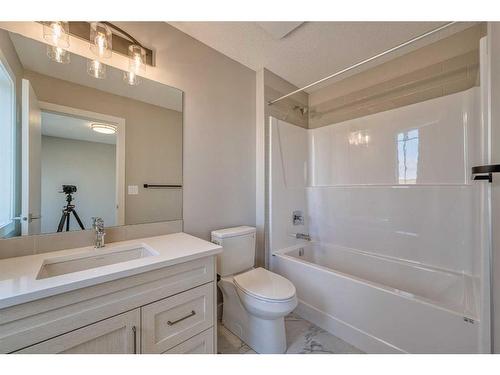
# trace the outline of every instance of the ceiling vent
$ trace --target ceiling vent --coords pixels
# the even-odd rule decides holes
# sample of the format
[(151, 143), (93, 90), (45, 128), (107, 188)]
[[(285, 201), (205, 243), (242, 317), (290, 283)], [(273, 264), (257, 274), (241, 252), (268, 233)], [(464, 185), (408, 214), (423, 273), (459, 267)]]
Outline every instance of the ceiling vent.
[(278, 40), (283, 38), (294, 30), (301, 26), (305, 22), (256, 22), (258, 26), (259, 26), (263, 29), (274, 38)]

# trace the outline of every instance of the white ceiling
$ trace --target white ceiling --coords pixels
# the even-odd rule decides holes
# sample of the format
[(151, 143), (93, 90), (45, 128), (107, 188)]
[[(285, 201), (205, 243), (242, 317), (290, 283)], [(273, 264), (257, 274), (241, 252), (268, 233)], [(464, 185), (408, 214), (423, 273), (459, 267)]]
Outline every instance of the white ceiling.
[(107, 78), (102, 80), (94, 78), (87, 74), (87, 59), (71, 53), (71, 63), (66, 65), (57, 63), (50, 61), (46, 55), (46, 45), (18, 34), (11, 33), (10, 36), (20, 60), (25, 69), (85, 86), (90, 87), (117, 95), (137, 100), (162, 107), (179, 111), (182, 111), (182, 92), (178, 89), (150, 80), (145, 79), (137, 86), (129, 86), (123, 80), (123, 72), (117, 69), (107, 66)]
[[(443, 24), (442, 22), (310, 22), (300, 23), (287, 22), (283, 26), (281, 22), (168, 22), (173, 26), (255, 71), (266, 68), (299, 87), (303, 86), (320, 79), (359, 61), (372, 56)], [(387, 58), (381, 59), (374, 64), (364, 66), (367, 68), (449, 35), (473, 25), (473, 23), (461, 23), (450, 27)], [(292, 31), (281, 39), (279, 33), (286, 33), (291, 27)]]
[(77, 140), (101, 143), (116, 144), (116, 135), (97, 133), (90, 128), (91, 120), (79, 118), (62, 114), (46, 112), (42, 112), (41, 121), (41, 127), (42, 135)]

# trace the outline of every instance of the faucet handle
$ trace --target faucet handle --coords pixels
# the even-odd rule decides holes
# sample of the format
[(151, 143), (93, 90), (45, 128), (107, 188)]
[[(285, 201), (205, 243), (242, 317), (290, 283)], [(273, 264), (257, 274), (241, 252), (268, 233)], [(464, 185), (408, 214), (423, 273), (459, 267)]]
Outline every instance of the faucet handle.
[(93, 223), (92, 225), (94, 229), (100, 229), (100, 230), (104, 228), (104, 220), (100, 217), (92, 217), (92, 221)]

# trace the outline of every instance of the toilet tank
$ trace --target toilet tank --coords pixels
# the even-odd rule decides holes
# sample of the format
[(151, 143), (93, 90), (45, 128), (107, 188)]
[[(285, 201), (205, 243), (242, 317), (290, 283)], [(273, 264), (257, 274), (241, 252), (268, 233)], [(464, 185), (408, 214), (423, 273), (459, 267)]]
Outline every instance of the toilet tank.
[(211, 236), (211, 241), (223, 247), (223, 252), (217, 256), (217, 273), (221, 276), (226, 276), (238, 273), (249, 269), (254, 266), (256, 237), (256, 228), (247, 226), (241, 226), (237, 227), (229, 228), (212, 231)]

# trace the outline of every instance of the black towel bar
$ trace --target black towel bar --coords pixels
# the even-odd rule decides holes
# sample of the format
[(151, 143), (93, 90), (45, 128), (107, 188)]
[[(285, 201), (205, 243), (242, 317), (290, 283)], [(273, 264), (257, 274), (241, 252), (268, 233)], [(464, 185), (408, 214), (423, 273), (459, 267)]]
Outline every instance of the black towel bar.
[(182, 188), (182, 185), (166, 184), (144, 184), (143, 187), (146, 188), (160, 188), (158, 189), (165, 188)]
[(472, 170), (473, 180), (487, 180), (491, 183), (493, 178), (492, 175), (494, 173), (500, 173), (500, 164), (494, 164), (492, 165), (485, 165), (472, 167), (471, 172)]

